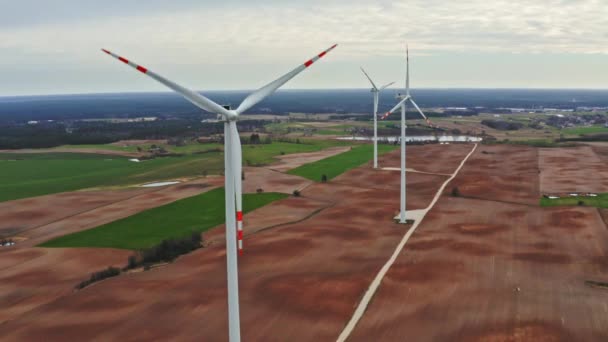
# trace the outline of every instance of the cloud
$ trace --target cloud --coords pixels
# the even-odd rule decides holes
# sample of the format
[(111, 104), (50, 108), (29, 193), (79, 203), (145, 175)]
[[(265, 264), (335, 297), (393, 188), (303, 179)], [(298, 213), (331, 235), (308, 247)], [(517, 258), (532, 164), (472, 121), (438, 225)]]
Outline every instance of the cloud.
[[(608, 54), (605, 38), (608, 34), (608, 7), (600, 0), (541, 0), (532, 2), (527, 0), (463, 0), (459, 1), (427, 0), (410, 0), (406, 2), (353, 0), (292, 2), (274, 0), (252, 1), (163, 1), (159, 0), (108, 2), (85, 0), (23, 1), (17, 2), (0, 0), (0, 68), (26, 71), (46, 67), (67, 70), (81, 70), (100, 68), (98, 52), (102, 46), (114, 50), (143, 63), (173, 71), (212, 66), (223, 69), (224, 76), (234, 69), (239, 72), (252, 68), (263, 70), (285, 69), (338, 41), (341, 51), (332, 56), (332, 63), (357, 63), (375, 58), (390, 58), (402, 55), (404, 41), (409, 42), (414, 55), (425, 56), (453, 53), (480, 54)], [(0, 90), (7, 87), (0, 84)]]

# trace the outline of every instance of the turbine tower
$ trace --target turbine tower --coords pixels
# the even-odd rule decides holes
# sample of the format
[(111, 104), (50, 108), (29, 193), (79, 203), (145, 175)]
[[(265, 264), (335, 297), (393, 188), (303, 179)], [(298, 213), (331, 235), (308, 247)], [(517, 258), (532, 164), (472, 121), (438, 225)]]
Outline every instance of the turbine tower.
[(381, 118), (385, 120), (388, 116), (399, 108), (401, 108), (401, 167), (400, 169), (401, 173), (400, 206), (399, 223), (406, 224), (406, 120), (407, 102), (410, 101), (420, 114), (425, 120), (429, 126), (432, 126), (430, 121), (415, 102), (410, 93), (409, 66), (409, 50), (406, 45), (406, 69), (405, 90), (405, 94), (398, 94), (396, 98), (402, 100)]
[(104, 49), (102, 51), (168, 87), (182, 96), (200, 109), (223, 116), (224, 122), (225, 187), (226, 242), (228, 297), (228, 308), (229, 342), (240, 342), (240, 327), (238, 289), (237, 239), (239, 252), (242, 253), (242, 191), (241, 177), (242, 163), (242, 154), (240, 138), (237, 128), (236, 121), (240, 115), (273, 93), (284, 84), (311, 65), (337, 46), (336, 44), (297, 67), (288, 73), (249, 94), (235, 110), (228, 109), (193, 91), (181, 86), (146, 68)]
[(378, 168), (377, 155), (378, 155), (377, 150), (377, 116), (379, 100), (379, 95), (380, 91), (385, 89), (394, 83), (394, 81), (381, 87), (377, 88), (373, 81), (361, 66), (362, 73), (363, 72), (371, 84), (372, 86), (371, 91), (373, 95), (373, 113), (374, 135), (373, 139), (374, 153), (373, 166), (375, 169)]

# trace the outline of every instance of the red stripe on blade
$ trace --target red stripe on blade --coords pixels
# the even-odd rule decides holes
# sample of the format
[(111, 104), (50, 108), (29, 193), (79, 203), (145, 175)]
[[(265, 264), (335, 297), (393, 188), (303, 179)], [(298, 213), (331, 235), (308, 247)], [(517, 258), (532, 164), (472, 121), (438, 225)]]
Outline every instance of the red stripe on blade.
[(244, 231), (240, 230), (237, 232), (237, 236), (238, 240), (242, 240), (243, 238), (243, 232)]
[(321, 53), (317, 56), (320, 58), (327, 54), (327, 51), (325, 51)]
[(305, 64), (304, 62), (305, 67), (308, 67), (314, 63), (314, 61), (312, 60), (307, 61)]
[(145, 72), (146, 74), (148, 70), (145, 68), (141, 66), (137, 66), (137, 70), (145, 74)]
[(128, 64), (129, 62), (128, 60), (122, 57), (118, 57), (119, 60), (123, 62)]
[(242, 221), (243, 219), (243, 214), (240, 210), (238, 213), (237, 211), (236, 218), (237, 216), (237, 221)]
[(108, 50), (104, 49), (101, 50), (107, 54), (111, 54)]

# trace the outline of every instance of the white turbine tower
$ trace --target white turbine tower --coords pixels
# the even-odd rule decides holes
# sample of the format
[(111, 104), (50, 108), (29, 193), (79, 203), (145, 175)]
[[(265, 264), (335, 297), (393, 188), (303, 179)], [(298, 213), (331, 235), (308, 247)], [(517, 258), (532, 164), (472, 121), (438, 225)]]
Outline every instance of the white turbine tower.
[(236, 123), (237, 117), (274, 92), (284, 84), (311, 65), (337, 46), (336, 44), (279, 78), (258, 89), (245, 98), (236, 110), (227, 109), (198, 93), (183, 87), (143, 67), (104, 49), (102, 51), (156, 80), (181, 95), (196, 106), (206, 111), (223, 116), (224, 120), (225, 189), (227, 267), (228, 297), (229, 341), (234, 342), (240, 341), (240, 329), (238, 285), (237, 239), (239, 252), (242, 252), (242, 199), (241, 172), (242, 166), (241, 153), (241, 143)]
[(377, 88), (373, 81), (361, 66), (362, 73), (363, 72), (369, 81), (371, 83), (372, 87), (371, 91), (373, 95), (373, 113), (374, 135), (373, 140), (374, 152), (373, 167), (376, 168), (378, 167), (377, 156), (378, 155), (377, 150), (377, 116), (379, 100), (379, 95), (380, 91), (385, 89), (394, 83), (394, 81), (381, 87)]
[(385, 114), (382, 118), (383, 120), (399, 108), (401, 108), (401, 169), (400, 167), (401, 175), (401, 192), (399, 223), (406, 224), (406, 121), (407, 101), (411, 102), (412, 104), (429, 125), (431, 125), (430, 120), (425, 115), (414, 101), (410, 93), (409, 70), (409, 51), (406, 45), (406, 71), (405, 90), (405, 94), (398, 94), (397, 98), (402, 100), (398, 104)]

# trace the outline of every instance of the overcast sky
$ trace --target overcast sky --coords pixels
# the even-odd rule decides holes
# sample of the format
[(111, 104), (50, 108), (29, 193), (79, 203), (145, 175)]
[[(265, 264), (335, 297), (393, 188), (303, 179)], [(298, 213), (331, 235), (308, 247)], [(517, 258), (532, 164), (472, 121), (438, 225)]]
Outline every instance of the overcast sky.
[(99, 52), (102, 47), (127, 57), (183, 85), (199, 90), (254, 89), (270, 81), (335, 43), (340, 45), (320, 62), (287, 84), (285, 88), (362, 88), (368, 86), (358, 68), (362, 64), (379, 83), (404, 80), (403, 45), (407, 40), (411, 50), (412, 86), (428, 88), (464, 87), (473, 88), (608, 88), (608, 7), (604, 0), (418, 0), (396, 1), (330, 0), (316, 1), (249, 0), (219, 1), (195, 0), (100, 1), (86, 0), (0, 0), (0, 96), (16, 95), (140, 91), (165, 91), (164, 87)]

